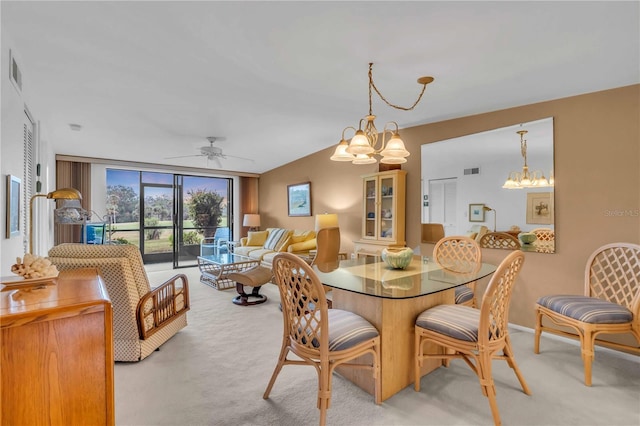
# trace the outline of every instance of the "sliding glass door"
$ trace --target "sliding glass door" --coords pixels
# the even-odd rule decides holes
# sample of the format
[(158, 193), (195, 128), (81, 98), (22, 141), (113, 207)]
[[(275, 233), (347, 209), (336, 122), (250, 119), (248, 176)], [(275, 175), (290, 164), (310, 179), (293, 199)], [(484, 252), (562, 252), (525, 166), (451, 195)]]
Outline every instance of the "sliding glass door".
[(107, 169), (107, 205), (108, 215), (113, 223), (111, 229), (111, 242), (116, 243), (130, 243), (139, 247), (145, 263), (171, 263), (174, 268), (196, 266), (201, 238), (213, 236), (218, 227), (229, 227), (232, 231), (232, 179), (175, 174), (126, 170)]

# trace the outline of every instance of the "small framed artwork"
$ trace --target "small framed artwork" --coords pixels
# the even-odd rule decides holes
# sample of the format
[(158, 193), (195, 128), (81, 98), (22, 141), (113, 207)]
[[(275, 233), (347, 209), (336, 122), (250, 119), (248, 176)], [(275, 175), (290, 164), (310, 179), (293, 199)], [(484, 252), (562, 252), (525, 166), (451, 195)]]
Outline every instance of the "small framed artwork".
[(485, 220), (484, 204), (469, 204), (469, 221), (472, 222), (484, 222)]
[(20, 226), (21, 206), (20, 199), (21, 201), (21, 179), (12, 175), (7, 175), (6, 202), (6, 239), (10, 238), (14, 236), (19, 236), (21, 232)]
[(288, 216), (311, 216), (311, 186), (310, 182), (305, 182), (303, 183), (293, 184), (287, 186), (288, 204)]
[(553, 192), (531, 192), (527, 194), (526, 224), (554, 224), (554, 205)]

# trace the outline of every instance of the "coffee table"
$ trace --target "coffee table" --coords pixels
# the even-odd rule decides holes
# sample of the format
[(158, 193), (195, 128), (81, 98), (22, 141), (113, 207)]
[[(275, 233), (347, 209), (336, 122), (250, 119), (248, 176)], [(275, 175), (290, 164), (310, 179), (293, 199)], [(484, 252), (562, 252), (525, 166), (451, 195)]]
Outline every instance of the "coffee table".
[(198, 266), (201, 273), (200, 281), (204, 284), (212, 287), (218, 290), (224, 290), (236, 287), (234, 281), (228, 278), (228, 274), (234, 272), (240, 272), (254, 267), (259, 265), (259, 261), (248, 257), (231, 253), (219, 253), (217, 254), (202, 256), (198, 256)]

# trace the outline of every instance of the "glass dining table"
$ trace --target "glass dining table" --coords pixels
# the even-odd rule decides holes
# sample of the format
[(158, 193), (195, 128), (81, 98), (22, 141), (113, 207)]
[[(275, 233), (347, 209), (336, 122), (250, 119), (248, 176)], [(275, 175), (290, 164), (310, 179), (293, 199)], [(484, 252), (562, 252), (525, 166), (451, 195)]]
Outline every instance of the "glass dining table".
[[(454, 304), (455, 287), (483, 279), (495, 272), (496, 266), (484, 262), (472, 273), (458, 273), (447, 270), (426, 257), (414, 256), (409, 266), (403, 270), (392, 269), (377, 258), (368, 257), (350, 260), (344, 260), (330, 264), (317, 264), (312, 267), (324, 285), (332, 289), (332, 304), (334, 309), (342, 309), (356, 313), (367, 319), (378, 329), (381, 339), (381, 382), (382, 400), (385, 400), (414, 382), (414, 327), (417, 316), (430, 307), (440, 304)], [(337, 371), (344, 377), (350, 380), (371, 394), (374, 392), (374, 383), (371, 374), (361, 370), (338, 367)], [(442, 365), (441, 360), (426, 360), (421, 375), (424, 375)]]

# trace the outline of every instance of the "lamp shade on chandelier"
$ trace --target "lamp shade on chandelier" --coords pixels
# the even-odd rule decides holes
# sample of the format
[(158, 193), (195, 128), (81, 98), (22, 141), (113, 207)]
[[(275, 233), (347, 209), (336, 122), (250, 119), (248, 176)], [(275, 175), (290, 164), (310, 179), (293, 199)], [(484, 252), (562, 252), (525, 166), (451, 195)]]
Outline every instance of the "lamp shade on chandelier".
[[(397, 164), (406, 163), (406, 158), (411, 154), (405, 148), (404, 143), (400, 137), (397, 123), (392, 121), (387, 123), (380, 135), (374, 123), (376, 117), (372, 111), (372, 94), (374, 90), (386, 104), (396, 109), (408, 111), (413, 110), (421, 100), (428, 84), (434, 81), (434, 77), (420, 77), (417, 81), (422, 87), (421, 91), (413, 105), (409, 107), (403, 107), (392, 104), (384, 98), (373, 82), (372, 71), (373, 63), (369, 63), (369, 114), (359, 121), (358, 129), (350, 126), (343, 130), (341, 139), (330, 159), (334, 161), (349, 161), (355, 164), (369, 164), (378, 162), (376, 155), (381, 156), (380, 163)], [(349, 141), (345, 138), (346, 131), (353, 131), (354, 134)]]
[(520, 135), (520, 140), (521, 154), (524, 160), (524, 164), (521, 172), (513, 171), (510, 172), (507, 179), (501, 188), (510, 189), (535, 188), (546, 187), (554, 187), (554, 182), (553, 171), (550, 172), (550, 177), (548, 181), (541, 170), (536, 170), (530, 173), (527, 161), (527, 142), (524, 138), (524, 134), (529, 133), (525, 130), (520, 130), (516, 132)]

